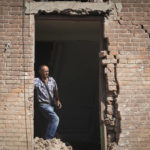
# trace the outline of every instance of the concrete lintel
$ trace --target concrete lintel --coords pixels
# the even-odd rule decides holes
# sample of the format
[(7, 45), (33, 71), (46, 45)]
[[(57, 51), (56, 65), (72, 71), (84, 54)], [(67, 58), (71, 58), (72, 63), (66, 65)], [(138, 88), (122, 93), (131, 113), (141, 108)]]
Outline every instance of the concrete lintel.
[(71, 1), (73, 2), (67, 1), (55, 1), (51, 2), (27, 2), (26, 5), (26, 9), (25, 13), (28, 14), (38, 14), (39, 12), (50, 13), (64, 14), (69, 15), (88, 15), (92, 14), (101, 15), (110, 11), (113, 11), (118, 8), (116, 8), (116, 4), (112, 3), (106, 3), (100, 2), (102, 3), (83, 2)]

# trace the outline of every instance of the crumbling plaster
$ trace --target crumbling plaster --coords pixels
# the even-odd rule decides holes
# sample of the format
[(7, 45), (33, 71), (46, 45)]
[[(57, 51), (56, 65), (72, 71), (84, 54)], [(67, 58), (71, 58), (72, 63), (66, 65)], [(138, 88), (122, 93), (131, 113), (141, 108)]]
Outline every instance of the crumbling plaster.
[(111, 3), (113, 2), (105, 3), (103, 2), (99, 3), (83, 2), (71, 1), (73, 2), (65, 1), (66, 2), (60, 1), (56, 1), (52, 2), (28, 2), (25, 4), (26, 8), (25, 14), (38, 14), (39, 12), (52, 13), (67, 15), (92, 15), (90, 14), (98, 15), (102, 15), (106, 16), (111, 12), (116, 16), (118, 11), (121, 11), (122, 7), (121, 3)]

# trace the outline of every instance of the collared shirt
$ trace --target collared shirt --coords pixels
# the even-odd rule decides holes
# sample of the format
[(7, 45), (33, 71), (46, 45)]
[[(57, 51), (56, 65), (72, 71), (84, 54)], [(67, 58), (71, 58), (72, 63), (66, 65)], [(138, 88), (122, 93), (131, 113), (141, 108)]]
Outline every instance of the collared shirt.
[[(50, 104), (51, 102), (51, 98), (50, 98), (47, 90), (44, 84), (41, 80), (40, 78), (35, 78), (34, 80), (35, 94), (37, 95), (35, 95), (38, 102), (41, 103), (46, 103)], [(48, 86), (49, 92), (52, 98), (54, 97), (54, 94), (56, 90), (58, 90), (56, 82), (54, 79), (55, 78), (49, 77), (47, 85)]]

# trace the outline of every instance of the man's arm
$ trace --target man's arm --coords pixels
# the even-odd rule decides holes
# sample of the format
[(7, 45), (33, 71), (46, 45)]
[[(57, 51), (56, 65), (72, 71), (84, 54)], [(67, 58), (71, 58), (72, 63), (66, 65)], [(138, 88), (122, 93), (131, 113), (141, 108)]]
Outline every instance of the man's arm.
[(62, 107), (61, 101), (60, 101), (59, 97), (58, 90), (55, 91), (55, 96), (57, 101), (57, 105), (60, 110)]

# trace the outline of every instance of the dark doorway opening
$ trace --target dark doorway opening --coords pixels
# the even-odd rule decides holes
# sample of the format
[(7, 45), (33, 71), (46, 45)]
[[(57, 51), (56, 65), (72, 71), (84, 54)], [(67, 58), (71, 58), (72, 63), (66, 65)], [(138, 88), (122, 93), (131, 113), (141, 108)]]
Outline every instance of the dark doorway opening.
[[(54, 77), (58, 85), (60, 97), (63, 105), (63, 109), (57, 112), (60, 118), (60, 122), (59, 127), (57, 131), (63, 141), (70, 143), (73, 146), (74, 150), (100, 150), (100, 140), (99, 117), (99, 76), (99, 58), (98, 58), (100, 39), (100, 27), (101, 29), (100, 21), (87, 21), (61, 20), (50, 20), (36, 19), (35, 38), (36, 38), (35, 47), (35, 75), (38, 76), (37, 70), (39, 65), (45, 64), (49, 66), (50, 70), (50, 75)], [(41, 121), (40, 115), (36, 120), (36, 115), (34, 124), (35, 132), (35, 136), (42, 136), (42, 132), (41, 127), (39, 124)], [(37, 113), (35, 111), (35, 116)], [(38, 121), (40, 117), (40, 122)]]

